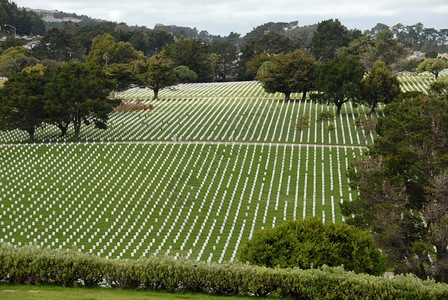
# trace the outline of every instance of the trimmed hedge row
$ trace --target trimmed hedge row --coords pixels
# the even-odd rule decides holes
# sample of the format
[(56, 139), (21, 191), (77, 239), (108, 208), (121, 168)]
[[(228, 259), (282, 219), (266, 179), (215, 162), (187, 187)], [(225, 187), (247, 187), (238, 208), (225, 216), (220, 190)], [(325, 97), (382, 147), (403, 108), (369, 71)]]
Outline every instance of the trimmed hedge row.
[(16, 248), (7, 244), (0, 244), (0, 282), (15, 284), (50, 284), (66, 286), (83, 285), (90, 287), (104, 285), (116, 288), (163, 290), (174, 292), (192, 291), (222, 295), (243, 295), (266, 296), (275, 293), (283, 297), (291, 297), (303, 299), (425, 299), (448, 299), (448, 285), (436, 283), (432, 281), (422, 281), (412, 275), (400, 276), (390, 279), (344, 271), (342, 267), (333, 268), (325, 267), (307, 270), (295, 269), (276, 269), (240, 264), (222, 264), (199, 262), (181, 259), (175, 260), (170, 257), (152, 257), (136, 260), (109, 260), (94, 255), (81, 253), (71, 250), (51, 250), (30, 246)]

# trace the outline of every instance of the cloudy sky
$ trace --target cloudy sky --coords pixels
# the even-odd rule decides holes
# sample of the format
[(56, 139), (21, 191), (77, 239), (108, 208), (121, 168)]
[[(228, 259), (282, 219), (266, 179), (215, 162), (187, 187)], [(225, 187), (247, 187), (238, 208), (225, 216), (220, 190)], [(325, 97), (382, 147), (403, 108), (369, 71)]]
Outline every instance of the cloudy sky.
[(379, 23), (383, 23), (392, 26), (398, 23), (405, 25), (413, 25), (421, 21), (427, 27), (438, 29), (448, 28), (448, 0), (421, 0), (417, 1), (389, 0), (352, 1), (330, 0), (196, 0), (149, 0), (145, 1), (133, 0), (36, 0), (12, 0), (20, 7), (27, 7), (54, 10), (87, 15), (91, 17), (137, 25), (153, 28), (155, 24), (173, 25), (195, 27), (199, 30), (206, 30), (212, 34), (228, 35), (232, 31), (243, 35), (259, 25), (269, 22), (282, 22), (299, 21), (299, 26), (314, 24), (330, 18), (339, 19), (341, 23), (350, 29), (357, 28), (362, 30), (369, 29)]

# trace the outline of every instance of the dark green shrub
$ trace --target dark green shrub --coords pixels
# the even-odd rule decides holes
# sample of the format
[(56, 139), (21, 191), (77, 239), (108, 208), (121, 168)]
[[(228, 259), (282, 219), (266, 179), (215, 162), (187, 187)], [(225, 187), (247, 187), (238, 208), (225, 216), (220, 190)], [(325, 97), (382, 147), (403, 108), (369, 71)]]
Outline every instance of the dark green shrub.
[(385, 261), (369, 235), (357, 228), (344, 224), (324, 224), (317, 218), (308, 218), (302, 221), (290, 221), (274, 228), (266, 229), (255, 232), (251, 240), (240, 248), (239, 257), (241, 261), (256, 265), (270, 267), (296, 267), (304, 269), (326, 265), (331, 266), (338, 266), (343, 265), (346, 269), (361, 273), (380, 275), (386, 270)]

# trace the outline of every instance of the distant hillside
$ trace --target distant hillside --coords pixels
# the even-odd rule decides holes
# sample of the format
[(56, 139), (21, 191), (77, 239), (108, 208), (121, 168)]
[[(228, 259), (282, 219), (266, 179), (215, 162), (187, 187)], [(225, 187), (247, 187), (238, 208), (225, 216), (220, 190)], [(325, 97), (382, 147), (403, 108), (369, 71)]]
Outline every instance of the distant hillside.
[(53, 28), (62, 28), (63, 24), (68, 21), (74, 22), (79, 24), (80, 26), (98, 23), (105, 22), (105, 20), (91, 18), (85, 15), (78, 15), (75, 13), (69, 13), (63, 12), (56, 10), (48, 10), (27, 8), (26, 9), (34, 12), (44, 21), (46, 30)]

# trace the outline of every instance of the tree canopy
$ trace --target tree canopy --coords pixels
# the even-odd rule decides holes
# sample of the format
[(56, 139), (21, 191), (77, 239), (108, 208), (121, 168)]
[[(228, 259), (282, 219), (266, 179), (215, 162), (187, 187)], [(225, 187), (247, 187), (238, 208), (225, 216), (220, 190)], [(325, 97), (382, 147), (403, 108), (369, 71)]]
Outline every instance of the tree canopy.
[(318, 23), (317, 28), (315, 32), (311, 41), (310, 48), (311, 54), (319, 60), (325, 62), (331, 60), (336, 59), (337, 55), (337, 50), (342, 47), (348, 45), (350, 41), (349, 32), (345, 26), (341, 24), (339, 20), (330, 19)]
[(290, 101), (290, 94), (294, 92), (303, 92), (303, 99), (305, 99), (307, 91), (310, 91), (313, 85), (314, 75), (315, 61), (314, 57), (305, 54), (300, 50), (294, 52), (286, 54), (279, 54), (271, 57), (267, 64), (259, 71), (256, 79), (260, 81), (266, 91), (271, 93), (280, 92), (285, 94), (285, 101)]
[(448, 62), (443, 59), (437, 58), (430, 58), (426, 59), (418, 65), (417, 70), (417, 72), (422, 72), (426, 71), (430, 72), (434, 75), (436, 80), (438, 79), (438, 76), (441, 71), (447, 68), (448, 68)]
[(346, 56), (335, 60), (329, 61), (316, 67), (316, 73), (315, 88), (320, 93), (315, 96), (319, 102), (333, 103), (337, 108), (337, 114), (340, 114), (343, 104), (349, 101), (357, 102), (361, 101), (361, 82), (364, 72), (360, 62), (355, 58), (351, 56)]
[(105, 73), (97, 66), (89, 64), (81, 64), (69, 63), (55, 69), (51, 75), (45, 89), (45, 109), (48, 113), (48, 121), (58, 126), (61, 130), (64, 136), (68, 126), (71, 122), (74, 127), (74, 139), (78, 141), (82, 124), (88, 124), (92, 123), (98, 128), (103, 129), (107, 128), (106, 123), (113, 108), (119, 104), (119, 100), (114, 100), (108, 99), (109, 94), (115, 87), (115, 82), (109, 79)]
[(424, 280), (428, 277), (448, 283), (448, 141), (445, 136), (448, 131), (448, 104), (445, 99), (434, 96), (426, 96), (416, 93), (402, 95), (386, 106), (384, 118), (380, 118), (376, 129), (378, 137), (370, 148), (367, 156), (357, 160), (348, 173), (353, 188), (358, 190), (359, 196), (355, 201), (342, 203), (342, 210), (349, 223), (370, 231), (379, 247), (389, 257), (389, 261), (396, 272), (412, 272)]
[(366, 273), (380, 275), (385, 271), (385, 261), (369, 234), (352, 226), (344, 224), (323, 224), (319, 218), (308, 218), (300, 221), (288, 221), (276, 227), (257, 231), (253, 235), (240, 249), (238, 255), (239, 260), (257, 265), (269, 267), (297, 267), (304, 269), (319, 267), (323, 265), (332, 266), (344, 265), (345, 269), (360, 273)]
[(147, 71), (144, 75), (144, 81), (147, 86), (153, 90), (154, 94), (153, 99), (158, 99), (158, 92), (162, 89), (173, 85), (178, 83), (178, 78), (176, 75), (173, 62), (169, 59), (164, 57), (160, 54), (152, 57), (148, 59), (147, 66)]
[(361, 80), (362, 86), (362, 90), (363, 98), (371, 107), (370, 115), (374, 112), (376, 107), (378, 103), (388, 104), (401, 93), (400, 84), (398, 79), (396, 75), (390, 73), (386, 66), (384, 62), (379, 61), (375, 63), (375, 64), (369, 74), (368, 74)]
[(43, 72), (35, 71), (26, 72), (21, 72), (10, 78), (5, 83), (0, 92), (0, 130), (18, 129), (26, 131), (29, 135), (30, 141), (34, 141), (35, 130), (44, 122), (46, 115), (44, 109), (44, 92), (46, 81), (46, 77)]

